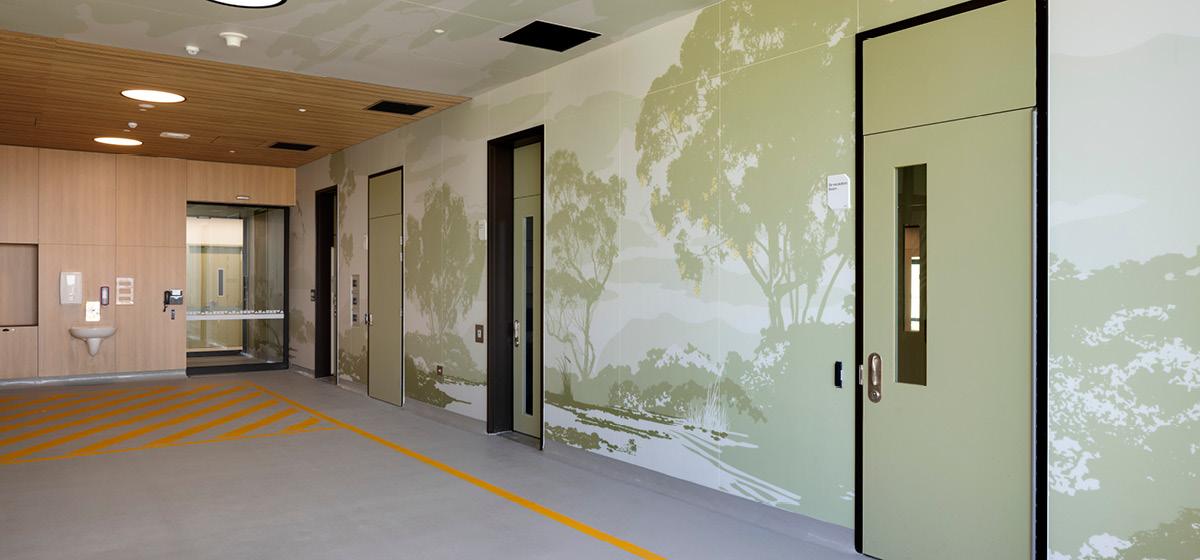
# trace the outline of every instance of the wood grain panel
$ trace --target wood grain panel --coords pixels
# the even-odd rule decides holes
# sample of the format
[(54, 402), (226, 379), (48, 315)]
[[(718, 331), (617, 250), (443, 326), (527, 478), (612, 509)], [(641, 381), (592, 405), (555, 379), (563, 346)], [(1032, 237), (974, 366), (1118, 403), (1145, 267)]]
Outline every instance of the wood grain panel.
[(53, 150), (41, 150), (39, 158), (39, 237), (41, 243), (66, 243), (88, 245), (113, 245), (116, 239), (116, 159), (114, 155), (84, 152)]
[[(289, 167), (297, 167), (466, 101), (461, 97), (234, 65), (207, 60), (169, 56), (0, 30), (0, 115), (13, 115), (0, 130), (0, 144), (7, 144)], [(134, 87), (172, 91), (188, 97), (184, 103), (140, 111), (136, 102), (122, 97), (118, 92)], [(416, 117), (366, 111), (365, 107), (382, 100), (391, 100), (431, 106)], [(138, 148), (113, 148), (94, 143), (94, 137), (124, 135), (144, 141)], [(307, 152), (270, 149), (269, 144), (279, 141), (317, 145)], [(163, 131), (191, 133), (190, 141), (160, 138)], [(123, 132), (124, 124), (132, 119), (141, 125), (129, 133)], [(232, 145), (227, 139), (240, 139)]]
[(36, 245), (0, 244), (0, 326), (28, 326), (37, 324), (37, 258), (38, 250)]
[[(274, 167), (241, 165), (198, 161), (188, 161), (187, 166), (187, 200), (193, 202), (209, 202), (280, 206), (291, 206), (295, 204), (295, 169)], [(239, 196), (249, 197), (249, 200), (239, 200)]]
[(33, 148), (8, 146), (0, 146), (0, 207), (0, 243), (37, 243), (38, 237), (38, 150)]
[(38, 328), (34, 326), (28, 327), (0, 327), (0, 379), (32, 378), (38, 376)]
[(178, 159), (129, 156), (117, 156), (116, 165), (117, 198), (116, 209), (117, 244), (124, 246), (154, 246), (183, 247), (186, 243), (186, 162)]
[(84, 305), (62, 305), (59, 301), (59, 274), (64, 271), (82, 272), (84, 301), (98, 300), (100, 285), (107, 285), (115, 289), (114, 272), (115, 246), (93, 246), (41, 244), (39, 248), (38, 343), (39, 373), (41, 377), (116, 372), (116, 356), (122, 343), (122, 333), (118, 332), (103, 343), (99, 353), (93, 357), (88, 354), (85, 342), (71, 337), (68, 329), (72, 326), (94, 325), (99, 326), (114, 325), (113, 306), (102, 307), (100, 323), (84, 323)]
[(120, 343), (116, 363), (117, 370), (123, 372), (162, 371), (186, 368), (186, 313), (184, 307), (172, 307), (177, 315), (172, 321), (170, 309), (164, 313), (161, 302), (161, 293), (169, 289), (184, 288), (186, 283), (186, 248), (182, 247), (118, 247), (116, 251), (116, 276), (135, 278), (135, 304), (126, 306), (112, 306)]

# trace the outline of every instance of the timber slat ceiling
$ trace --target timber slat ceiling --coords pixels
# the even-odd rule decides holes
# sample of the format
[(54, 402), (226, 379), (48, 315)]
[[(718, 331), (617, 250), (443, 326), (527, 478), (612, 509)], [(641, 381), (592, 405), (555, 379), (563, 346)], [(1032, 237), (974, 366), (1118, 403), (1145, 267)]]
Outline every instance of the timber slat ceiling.
[[(464, 97), (418, 91), (115, 48), (0, 30), (0, 144), (108, 152), (287, 167), (296, 167), (466, 101)], [(141, 111), (137, 102), (119, 95), (125, 89), (156, 89), (183, 94), (188, 101)], [(411, 117), (363, 110), (382, 99), (431, 106), (427, 111)], [(138, 148), (116, 148), (93, 142), (97, 136), (125, 136), (145, 142)], [(266, 148), (277, 141), (317, 145), (312, 151), (299, 152)], [(188, 141), (158, 137), (164, 131), (192, 134)], [(128, 133), (123, 131), (131, 120), (140, 125)]]

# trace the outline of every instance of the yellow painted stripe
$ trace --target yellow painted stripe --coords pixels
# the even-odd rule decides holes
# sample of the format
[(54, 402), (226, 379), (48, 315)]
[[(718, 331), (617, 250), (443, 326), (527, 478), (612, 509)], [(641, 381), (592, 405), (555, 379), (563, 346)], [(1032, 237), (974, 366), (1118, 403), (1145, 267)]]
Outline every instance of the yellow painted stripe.
[(269, 400), (258, 404), (195, 426), (147, 444), (145, 447), (152, 447), (172, 444), (185, 438), (241, 418), (252, 414), (268, 407), (279, 404), (279, 401)]
[(179, 403), (118, 421), (103, 424), (38, 444), (31, 447), (8, 453), (0, 456), (0, 462), (11, 460), (42, 451), (114, 428), (124, 427), (151, 418), (175, 411), (245, 389), (245, 386), (239, 386), (195, 398)]
[(61, 409), (77, 406), (80, 404), (93, 401), (115, 395), (124, 393), (129, 391), (129, 389), (118, 389), (106, 391), (86, 393), (79, 395), (79, 398), (53, 404), (24, 412), (0, 416), (0, 422), (5, 422), (21, 418)]
[[(164, 387), (135, 394), (131, 396), (80, 408), (72, 408), (66, 411), (33, 419), (18, 423), (6, 423), (0, 426), (0, 432), (9, 431), (20, 428), (41, 424), (46, 422), (113, 406), (143, 397), (161, 393), (174, 389), (173, 387)], [(6, 420), (15, 419), (37, 413), (36, 411), (8, 417), (0, 418), (0, 420)], [(116, 394), (122, 394), (127, 392), (123, 390)], [(68, 405), (56, 405), (60, 408)]]
[(641, 558), (658, 559), (663, 557), (631, 543), (613, 536), (535, 502), (422, 454), (387, 440), (348, 423), (336, 419), (281, 395), (255, 384), (258, 389), (311, 414), (390, 449), (471, 484), (541, 515)]
[(61, 394), (51, 395), (31, 400), (8, 404), (0, 406), (0, 411), (6, 411), (18, 409), (26, 406), (59, 400), (73, 396), (76, 394), (67, 393)]
[(9, 445), (38, 437), (58, 431), (90, 423), (155, 405), (214, 388), (214, 386), (205, 386), (185, 391), (176, 393), (155, 399), (127, 406), (90, 416), (59, 424), (49, 426), (36, 430), (2, 439), (0, 439), (0, 447)]
[[(272, 432), (232, 438), (221, 436), (209, 439), (173, 443), (155, 447), (162, 448), (177, 447), (204, 444), (220, 443), (224, 442), (297, 435), (311, 433), (340, 430), (341, 428), (329, 426), (310, 429), (303, 432), (290, 433), (286, 432)], [(2, 462), (2, 464), (14, 464), (35, 463), (104, 455), (137, 451), (146, 451), (155, 448), (146, 447), (107, 449), (88, 455), (80, 455), (72, 453), (61, 455), (18, 459)]]
[(235, 398), (231, 400), (221, 402), (165, 420), (139, 427), (130, 431), (93, 443), (76, 450), (74, 454), (88, 454), (166, 428), (177, 425), (246, 402), (259, 396), (253, 393)]
[(254, 430), (280, 420), (296, 413), (296, 409), (287, 409), (275, 413), (250, 424), (246, 425), (222, 435), (221, 438), (235, 438), (242, 437)]
[(311, 417), (307, 419), (280, 431), (284, 432), (293, 433), (302, 431), (320, 422), (320, 419), (316, 417)]

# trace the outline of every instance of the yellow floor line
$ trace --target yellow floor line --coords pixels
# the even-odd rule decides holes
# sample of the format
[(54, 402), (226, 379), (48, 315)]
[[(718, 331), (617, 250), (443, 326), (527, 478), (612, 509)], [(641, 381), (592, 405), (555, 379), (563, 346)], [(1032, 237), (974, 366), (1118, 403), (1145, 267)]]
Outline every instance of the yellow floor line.
[(0, 405), (0, 411), (6, 411), (18, 409), (26, 406), (59, 400), (65, 398), (76, 395), (71, 393), (66, 393), (64, 394), (60, 394), (52, 395), (27, 401), (19, 402), (8, 404)]
[(152, 447), (172, 444), (180, 440), (213, 428), (244, 417), (274, 405), (281, 404), (277, 400), (269, 400), (258, 404), (192, 427), (149, 443), (144, 447)]
[(121, 394), (129, 391), (129, 389), (119, 389), (107, 391), (89, 393), (79, 395), (80, 398), (64, 402), (59, 402), (43, 407), (19, 413), (0, 416), (0, 422), (5, 422), (43, 413), (70, 407), (76, 406), (82, 403), (93, 401), (115, 395)]
[(90, 423), (137, 410), (211, 389), (214, 386), (206, 386), (176, 393), (91, 416), (78, 419), (60, 424), (48, 426), (40, 429), (6, 438), (0, 440), (0, 447), (27, 440), (58, 431)]
[(275, 413), (250, 424), (246, 425), (222, 435), (223, 438), (234, 438), (241, 437), (256, 429), (273, 423), (296, 413), (296, 409), (287, 409)]
[(274, 432), (250, 435), (231, 438), (220, 436), (215, 438), (182, 442), (176, 442), (162, 445), (144, 446), (130, 448), (106, 449), (87, 454), (76, 454), (72, 453), (63, 455), (20, 459), (8, 461), (0, 461), (0, 465), (7, 464), (15, 464), (36, 463), (106, 455), (120, 453), (205, 444), (254, 439), (277, 437), (319, 432), (341, 430), (337, 427), (319, 427), (299, 432)]
[(66, 411), (17, 423), (0, 425), (0, 432), (10, 431), (15, 429), (37, 425), (63, 418), (110, 407), (141, 398), (158, 394), (169, 391), (175, 387), (165, 387), (143, 392), (81, 408), (68, 410)]
[(307, 419), (280, 431), (284, 432), (293, 433), (302, 431), (320, 422), (320, 419), (316, 417), (311, 417)]
[(424, 455), (366, 431), (353, 425), (336, 419), (265, 388), (259, 385), (253, 384), (260, 390), (328, 422), (388, 448), (469, 483), (571, 528), (642, 558), (658, 559), (663, 557), (631, 543), (620, 539), (514, 493)]
[(260, 396), (252, 393), (229, 400), (220, 402), (201, 409), (188, 412), (179, 416), (136, 428), (132, 430), (88, 445), (78, 449), (73, 453), (87, 454), (166, 428), (172, 427), (245, 402)]
[(215, 393), (212, 393), (166, 407), (145, 413), (129, 418), (92, 427), (79, 432), (73, 433), (26, 448), (5, 454), (0, 456), (0, 462), (8, 461), (45, 450), (114, 428), (122, 427), (138, 423), (147, 419), (172, 412), (245, 389), (245, 386), (239, 386)]

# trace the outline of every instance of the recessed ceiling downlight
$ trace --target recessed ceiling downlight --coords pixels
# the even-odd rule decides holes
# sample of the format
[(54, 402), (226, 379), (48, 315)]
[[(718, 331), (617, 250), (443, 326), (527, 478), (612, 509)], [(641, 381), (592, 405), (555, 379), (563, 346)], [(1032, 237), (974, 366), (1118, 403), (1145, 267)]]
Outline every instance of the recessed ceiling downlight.
[(246, 8), (268, 8), (278, 6), (284, 4), (287, 0), (208, 0), (214, 3), (228, 6)]
[(155, 90), (137, 89), (131, 89), (120, 92), (125, 97), (147, 103), (178, 103), (187, 100), (184, 96), (175, 93)]
[(141, 141), (134, 139), (118, 137), (96, 137), (93, 141), (108, 145), (130, 147), (143, 145)]

